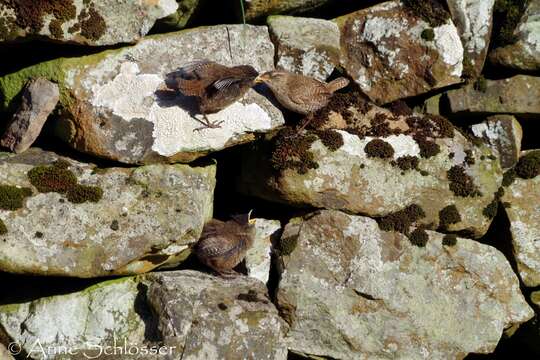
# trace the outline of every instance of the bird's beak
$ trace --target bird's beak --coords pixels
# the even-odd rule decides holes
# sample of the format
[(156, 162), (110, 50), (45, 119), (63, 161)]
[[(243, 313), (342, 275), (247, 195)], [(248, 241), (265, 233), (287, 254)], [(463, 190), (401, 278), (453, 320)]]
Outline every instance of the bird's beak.
[(264, 83), (264, 82), (266, 79), (265, 74), (260, 74), (262, 75), (257, 76), (254, 81), (255, 85), (256, 84)]
[(250, 210), (247, 216), (248, 216), (248, 222), (250, 225), (254, 225), (256, 221), (256, 219), (252, 219), (251, 217), (253, 210), (254, 209)]

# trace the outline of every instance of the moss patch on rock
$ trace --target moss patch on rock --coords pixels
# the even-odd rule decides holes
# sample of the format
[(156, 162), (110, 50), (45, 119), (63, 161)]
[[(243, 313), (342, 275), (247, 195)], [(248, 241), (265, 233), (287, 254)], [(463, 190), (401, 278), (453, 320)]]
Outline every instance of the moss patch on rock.
[(0, 221), (0, 235), (4, 235), (8, 233), (8, 230), (5, 224), (1, 218)]
[(369, 142), (365, 146), (364, 150), (368, 158), (378, 158), (385, 159), (392, 158), (394, 154), (394, 150), (391, 144), (383, 140), (379, 139), (374, 139)]
[(493, 33), (493, 38), (495, 47), (502, 46), (514, 43), (517, 40), (514, 34), (514, 32), (524, 13), (530, 1), (531, 0), (495, 0), (493, 21), (494, 23), (493, 29), (498, 29), (498, 32)]
[(540, 150), (536, 150), (528, 153), (520, 158), (516, 166), (515, 167), (515, 171), (517, 175), (521, 178), (526, 179), (530, 179), (534, 178), (540, 174)]
[(474, 82), (473, 87), (474, 89), (481, 92), (485, 93), (487, 90), (487, 80), (482, 76), (481, 76)]
[(433, 41), (435, 37), (435, 33), (434, 33), (433, 29), (429, 28), (428, 29), (424, 29), (421, 34), (421, 38), (427, 41)]
[(289, 128), (285, 128), (278, 133), (274, 139), (270, 162), (273, 168), (278, 171), (283, 171), (287, 169), (294, 169), (300, 174), (306, 174), (311, 169), (317, 169), (318, 165), (314, 160), (314, 155), (309, 151), (313, 142), (317, 140), (317, 136), (310, 134), (309, 135), (297, 134), (295, 130)]
[(384, 231), (396, 231), (408, 235), (409, 229), (414, 223), (420, 219), (425, 217), (426, 215), (422, 208), (416, 204), (412, 204), (401, 210), (387, 215), (378, 219), (377, 220), (379, 228)]
[(514, 181), (517, 175), (515, 169), (513, 168), (505, 172), (503, 175), (502, 185), (506, 187), (510, 186)]
[(447, 177), (450, 183), (449, 184), (450, 189), (456, 196), (465, 197), (472, 197), (481, 196), (481, 192), (479, 191), (472, 178), (467, 174), (462, 166), (455, 165), (450, 168), (447, 173)]
[(453, 234), (447, 234), (443, 236), (442, 243), (443, 246), (455, 246), (457, 243), (457, 235)]
[(411, 170), (418, 170), (419, 161), (419, 157), (409, 155), (405, 155), (400, 157), (396, 160), (395, 165), (404, 171)]
[(279, 242), (278, 247), (279, 254), (282, 256), (289, 256), (294, 250), (297, 246), (298, 242), (298, 236), (289, 236), (287, 237), (282, 237)]
[(319, 138), (323, 144), (325, 146), (331, 151), (336, 151), (343, 146), (344, 142), (342, 135), (337, 131), (328, 129), (329, 130), (316, 130), (315, 133)]
[(32, 195), (32, 190), (29, 188), (20, 188), (15, 186), (7, 185), (0, 185), (0, 209), (13, 211), (22, 208), (24, 204), (24, 200), (28, 197)]
[(39, 192), (44, 193), (54, 192), (66, 195), (69, 202), (81, 204), (87, 201), (92, 202), (98, 202), (103, 197), (103, 191), (100, 187), (92, 186), (80, 185), (74, 173), (68, 169), (69, 163), (63, 160), (59, 160), (50, 165), (40, 165), (33, 168), (27, 173), (28, 178), (30, 182)]
[(90, 7), (83, 9), (79, 15), (78, 20), (80, 24), (80, 34), (86, 38), (93, 40), (98, 40), (105, 33), (106, 29), (106, 25), (105, 21), (99, 12), (98, 13), (93, 4), (91, 4)]
[(48, 15), (52, 15), (54, 18), (50, 23), (56, 22), (53, 27), (57, 27), (66, 21), (75, 18), (76, 14), (76, 8), (72, 0), (57, 0), (53, 1), (47, 0), (5, 0), (4, 5), (14, 10), (16, 14), (15, 22), (17, 26), (28, 31), (33, 34), (37, 34), (44, 26), (44, 20)]
[(425, 21), (429, 23), (432, 27), (436, 27), (445, 24), (449, 20), (450, 16), (449, 12), (447, 11), (443, 1), (439, 0), (403, 0), (403, 3), (408, 10), (415, 15), (421, 17)]
[(411, 233), (408, 238), (413, 245), (420, 247), (425, 247), (429, 239), (429, 236), (425, 230), (426, 229), (420, 228), (418, 228), (411, 232)]
[(462, 220), (459, 212), (456, 206), (454, 205), (450, 205), (440, 210), (439, 215), (439, 223), (440, 227), (444, 229), (448, 227), (448, 225), (459, 223)]

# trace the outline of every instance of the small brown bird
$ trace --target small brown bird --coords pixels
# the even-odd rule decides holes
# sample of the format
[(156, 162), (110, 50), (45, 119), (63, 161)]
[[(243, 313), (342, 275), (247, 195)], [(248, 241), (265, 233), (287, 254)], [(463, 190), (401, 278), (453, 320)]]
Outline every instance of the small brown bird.
[(184, 96), (194, 96), (197, 100), (199, 111), (204, 116), (204, 122), (199, 120), (204, 126), (194, 130), (200, 130), (206, 128), (219, 128), (222, 121), (211, 122), (207, 119), (206, 114), (217, 112), (225, 108), (241, 98), (254, 84), (254, 79), (258, 76), (258, 72), (251, 66), (245, 65), (230, 67), (225, 66), (212, 61), (203, 60), (188, 63), (178, 70), (167, 75), (166, 85), (171, 89), (179, 90)]
[(207, 223), (204, 228), (200, 239), (194, 248), (194, 252), (201, 262), (223, 276), (232, 275), (237, 273), (232, 269), (239, 264), (245, 256), (247, 251), (253, 244), (255, 232), (253, 222), (250, 218), (251, 212), (245, 215), (234, 216), (233, 219), (225, 222), (214, 219)]

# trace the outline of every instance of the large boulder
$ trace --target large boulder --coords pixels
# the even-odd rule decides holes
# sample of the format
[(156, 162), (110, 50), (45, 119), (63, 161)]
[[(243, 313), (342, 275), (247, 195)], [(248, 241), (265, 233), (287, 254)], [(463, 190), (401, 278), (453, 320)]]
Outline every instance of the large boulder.
[(39, 349), (65, 349), (74, 357), (64, 357), (71, 359), (96, 358), (107, 350), (109, 355), (114, 354), (116, 359), (209, 359), (242, 358), (247, 354), (256, 359), (286, 359), (287, 352), (282, 338), (287, 325), (281, 320), (275, 307), (269, 300), (266, 288), (261, 282), (247, 277), (226, 280), (193, 271), (155, 273), (144, 277), (129, 277), (100, 283), (84, 290), (66, 295), (47, 297), (28, 302), (0, 306), (0, 325), (12, 340), (20, 345), (23, 351), (33, 359), (59, 359), (52, 354), (43, 354)]
[(515, 168), (505, 175), (507, 185), (503, 199), (506, 213), (510, 221), (510, 228), (512, 236), (513, 251), (520, 277), (526, 286), (535, 287), (540, 285), (540, 150), (524, 152)]
[(271, 36), (276, 46), (276, 67), (292, 72), (310, 76), (322, 81), (327, 79), (339, 63), (340, 55), (340, 34), (339, 29), (335, 23), (327, 20), (286, 16), (270, 16), (267, 21)]
[[(403, 98), (418, 95), (437, 88), (459, 83), (463, 67), (463, 47), (457, 30), (445, 9), (440, 6), (436, 20), (423, 17), (418, 12), (406, 6), (401, 1), (390, 1), (334, 19), (341, 31), (342, 66), (370, 99), (377, 103), (386, 103)], [(432, 1), (427, 4), (439, 4)]]
[(484, 0), (480, 1), (474, 0), (446, 0), (454, 23), (458, 29), (464, 48), (464, 70), (464, 75), (468, 77), (477, 77), (481, 73), (488, 50), (489, 46), (492, 27), (492, 19), (495, 0)]
[(446, 92), (445, 97), (449, 105), (449, 109), (452, 113), (465, 114), (495, 114), (502, 113), (518, 115), (522, 117), (540, 117), (540, 77), (524, 75), (517, 75), (510, 78), (498, 80), (485, 80)]
[(518, 279), (503, 254), (494, 248), (468, 239), (454, 238), (450, 240), (442, 234), (427, 231), (425, 247), (417, 247), (399, 233), (381, 231), (375, 220), (331, 210), (324, 210), (293, 221), (286, 226), (282, 240), (287, 251), (281, 258), (281, 278), (277, 293), (278, 306), (291, 324), (286, 340), (290, 351), (311, 356), (347, 359), (394, 358), (421, 359), (462, 359), (469, 353), (489, 353), (493, 351), (506, 327), (525, 322), (534, 315), (520, 291)]
[(193, 131), (202, 125), (194, 116), (192, 104), (183, 96), (166, 88), (164, 81), (166, 75), (193, 60), (208, 59), (227, 65), (250, 64), (260, 71), (272, 70), (274, 51), (266, 27), (232, 25), (200, 28), (147, 37), (134, 46), (105, 52), (80, 58), (59, 59), (37, 65), (0, 78), (0, 91), (4, 92), (4, 109), (10, 105), (15, 105), (13, 99), (29, 77), (41, 75), (57, 82), (60, 88), (60, 118), (55, 124), (56, 133), (72, 147), (82, 152), (131, 164), (163, 161), (174, 162), (189, 162), (203, 155), (237, 144), (253, 140), (256, 132), (266, 132), (284, 123), (282, 113), (267, 98), (252, 89), (240, 100), (219, 112), (208, 116), (211, 121), (223, 120), (222, 128)]
[(347, 105), (345, 97), (338, 95), (324, 112), (311, 122), (320, 128), (299, 134), (282, 131), (268, 141), (243, 154), (244, 162), (237, 189), (246, 194), (298, 206), (336, 209), (376, 217), (396, 218), (407, 216), (407, 209), (413, 206), (420, 209), (414, 221), (433, 229), (440, 228), (451, 231), (461, 231), (464, 235), (478, 237), (486, 233), (494, 214), (486, 211), (497, 198), (502, 179), (502, 172), (499, 161), (488, 147), (481, 143), (472, 143), (443, 117), (414, 114), (402, 115), (365, 103), (359, 108), (358, 98)]
[(494, 49), (489, 55), (490, 61), (495, 64), (520, 70), (533, 71), (540, 70), (540, 0), (530, 0), (523, 16), (520, 22), (514, 32), (515, 43)]
[(213, 209), (213, 193), (215, 185), (215, 165), (192, 167), (185, 165), (151, 165), (134, 168), (98, 168), (94, 165), (68, 159), (37, 149), (32, 149), (23, 154), (14, 156), (3, 154), (0, 160), (0, 271), (17, 273), (82, 277), (94, 277), (119, 274), (131, 274), (149, 271), (161, 265), (180, 261), (188, 256), (188, 247), (198, 240), (205, 222), (211, 218)]
[(98, 0), (58, 0), (52, 1), (39, 0), (35, 1), (1, 1), (0, 6), (0, 42), (32, 37), (37, 37), (59, 42), (63, 42), (97, 46), (136, 42), (149, 32), (156, 20), (174, 13), (177, 9), (178, 5), (175, 0), (135, 1)]

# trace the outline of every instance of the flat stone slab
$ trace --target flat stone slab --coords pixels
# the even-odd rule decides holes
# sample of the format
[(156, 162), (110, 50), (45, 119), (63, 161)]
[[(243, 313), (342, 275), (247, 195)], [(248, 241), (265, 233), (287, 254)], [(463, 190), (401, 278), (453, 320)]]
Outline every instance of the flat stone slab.
[(223, 121), (221, 128), (193, 131), (202, 125), (194, 116), (193, 102), (180, 94), (167, 89), (164, 82), (166, 75), (194, 60), (208, 59), (228, 66), (247, 64), (262, 72), (273, 69), (274, 48), (269, 38), (267, 27), (245, 25), (220, 25), (146, 37), (134, 46), (80, 58), (60, 59), (34, 66), (0, 78), (0, 88), (6, 95), (3, 106), (8, 107), (27, 77), (44, 75), (58, 82), (61, 91), (60, 106), (63, 115), (55, 126), (57, 135), (77, 150), (97, 156), (132, 164), (163, 162), (189, 162), (201, 156), (238, 144), (254, 140), (254, 133), (264, 133), (282, 125), (284, 121), (281, 111), (267, 98), (251, 89), (243, 98), (217, 113), (208, 115), (209, 121)]
[(282, 240), (290, 245), (295, 244), (288, 255), (282, 257), (281, 279), (277, 293), (278, 306), (292, 325), (285, 339), (290, 351), (308, 356), (341, 359), (405, 358), (410, 359), (462, 359), (469, 353), (490, 353), (494, 350), (505, 328), (511, 325), (525, 322), (535, 314), (520, 292), (519, 281), (503, 254), (494, 248), (468, 239), (457, 238), (454, 246), (443, 245), (444, 234), (428, 231), (429, 238), (425, 247), (417, 247), (399, 233), (380, 231), (375, 220), (331, 210), (325, 210), (307, 215), (304, 219), (294, 219), (286, 226)]
[(431, 90), (461, 82), (463, 54), (463, 46), (456, 28), (449, 18), (446, 22), (434, 27), (418, 16), (415, 12), (408, 9), (399, 1), (390, 1), (334, 19), (341, 32), (342, 66), (371, 100), (378, 104), (388, 103), (400, 99), (425, 93)]
[(55, 42), (72, 43), (97, 46), (136, 42), (149, 32), (156, 20), (174, 13), (179, 6), (175, 0), (128, 1), (106, 0), (56, 0), (52, 2), (47, 1), (38, 3), (29, 1), (3, 1), (0, 5), (0, 42), (29, 38), (47, 39)]
[[(113, 168), (99, 169), (95, 165), (79, 162), (37, 149), (31, 149), (23, 154), (14, 156), (3, 153), (0, 159), (0, 190), (2, 194), (0, 213), (4, 231), (0, 231), (0, 270), (15, 273), (53, 276), (90, 277), (144, 273), (164, 264), (178, 262), (188, 256), (189, 246), (198, 240), (205, 222), (211, 218), (213, 209), (213, 193), (215, 185), (215, 165), (192, 167), (185, 165), (151, 165), (134, 168)], [(30, 174), (45, 173), (33, 181)]]

